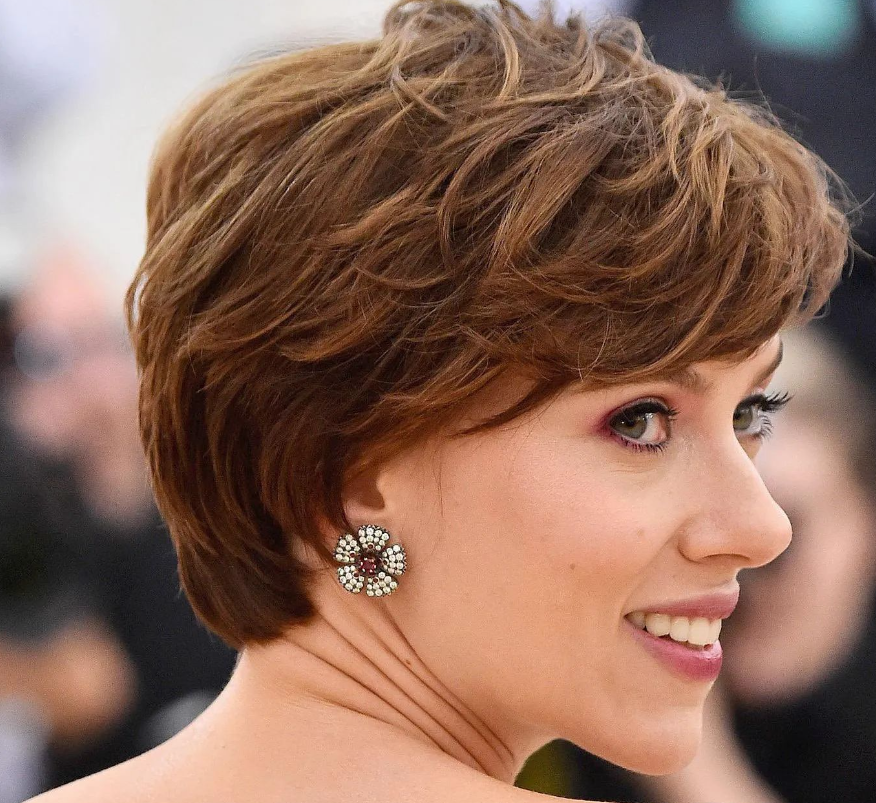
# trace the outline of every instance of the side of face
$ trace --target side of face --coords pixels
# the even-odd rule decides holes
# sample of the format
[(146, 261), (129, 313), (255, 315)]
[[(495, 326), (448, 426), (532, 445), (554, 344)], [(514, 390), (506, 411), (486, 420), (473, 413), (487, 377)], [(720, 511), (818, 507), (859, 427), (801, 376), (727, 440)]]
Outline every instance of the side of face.
[[(412, 646), (442, 681), (497, 731), (517, 741), (522, 733), (539, 743), (562, 737), (615, 763), (654, 775), (673, 771), (691, 761), (700, 741), (703, 704), (712, 684), (678, 676), (641, 646), (625, 616), (631, 612), (655, 610), (654, 604), (735, 590), (738, 571), (768, 563), (787, 547), (791, 534), (788, 519), (767, 491), (752, 461), (760, 445), (748, 416), (739, 414), (740, 401), (768, 384), (756, 379), (773, 360), (780, 344), (776, 336), (743, 364), (701, 363), (693, 367), (714, 386), (702, 395), (665, 380), (583, 393), (571, 388), (545, 407), (498, 430), (408, 451), (390, 466), (382, 480), (387, 527), (408, 549), (410, 574), (404, 588), (385, 602)], [(646, 399), (679, 411), (673, 421), (658, 413), (616, 426), (618, 414)], [(506, 405), (524, 386), (510, 383), (477, 410), (478, 417)], [(623, 443), (667, 443), (662, 451), (639, 451)]]

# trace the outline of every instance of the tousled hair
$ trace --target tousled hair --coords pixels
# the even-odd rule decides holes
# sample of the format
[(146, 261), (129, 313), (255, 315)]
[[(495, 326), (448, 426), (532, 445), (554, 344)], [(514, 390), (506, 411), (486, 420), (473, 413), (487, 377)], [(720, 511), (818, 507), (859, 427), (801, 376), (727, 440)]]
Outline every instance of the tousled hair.
[(434, 0), (396, 3), (386, 13), (381, 37), (278, 55), (240, 69), (208, 92), (166, 133), (156, 153), (149, 183), (147, 246), (126, 302), (141, 375), (140, 424), (157, 500), (175, 541), (183, 586), (202, 619), (233, 646), (266, 641), (315, 615), (306, 567), (290, 551), (296, 539), (311, 545), (329, 562), (326, 532), (353, 531), (342, 504), (344, 485), (356, 472), (453, 423), (474, 395), (514, 368), (532, 380), (531, 391), (503, 413), (460, 434), (508, 423), (576, 382), (595, 386), (651, 378), (705, 359), (744, 359), (778, 331), (815, 316), (840, 276), (851, 240), (842, 185), (822, 161), (788, 135), (764, 106), (735, 100), (720, 86), (655, 65), (636, 23), (615, 17), (589, 29), (577, 14), (557, 23), (549, 3), (532, 17), (507, 0), (480, 7)]

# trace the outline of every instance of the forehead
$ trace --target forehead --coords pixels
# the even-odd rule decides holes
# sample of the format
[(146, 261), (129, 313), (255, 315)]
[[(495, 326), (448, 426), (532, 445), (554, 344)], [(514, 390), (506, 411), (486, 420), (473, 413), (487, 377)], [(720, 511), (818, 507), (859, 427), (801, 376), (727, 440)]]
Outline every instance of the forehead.
[[(776, 335), (760, 347), (757, 352), (742, 363), (759, 363), (766, 359), (769, 360), (759, 372), (755, 380), (755, 384), (761, 384), (777, 369), (783, 358), (784, 347), (780, 336)], [(701, 367), (695, 366), (686, 367), (665, 376), (664, 380), (677, 384), (685, 390), (703, 395), (714, 390), (714, 383), (705, 376)], [(720, 360), (713, 363), (702, 363), (703, 368), (713, 364), (724, 369), (741, 363), (727, 363)]]
[(658, 382), (666, 382), (677, 385), (682, 389), (695, 394), (705, 395), (715, 390), (716, 378), (723, 372), (742, 368), (758, 372), (752, 378), (754, 384), (762, 384), (776, 369), (783, 358), (783, 344), (780, 335), (776, 334), (757, 348), (752, 355), (744, 359), (715, 359), (696, 362), (679, 369), (649, 372), (647, 366), (626, 382), (622, 374), (611, 381), (591, 381), (585, 376), (569, 390), (573, 393), (582, 393), (590, 391), (604, 391), (627, 384), (636, 385)]

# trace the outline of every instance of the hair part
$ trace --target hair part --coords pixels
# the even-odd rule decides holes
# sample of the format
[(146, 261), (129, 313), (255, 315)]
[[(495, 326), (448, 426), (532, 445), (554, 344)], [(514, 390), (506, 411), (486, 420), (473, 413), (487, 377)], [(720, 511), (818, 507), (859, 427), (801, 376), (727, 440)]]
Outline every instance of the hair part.
[(331, 561), (326, 532), (354, 531), (343, 509), (343, 488), (356, 472), (454, 423), (474, 395), (513, 368), (532, 379), (532, 390), (509, 410), (460, 434), (482, 431), (514, 419), (576, 382), (595, 386), (650, 378), (707, 359), (744, 359), (783, 327), (804, 322), (822, 307), (841, 272), (850, 241), (843, 186), (821, 160), (785, 133), (767, 108), (731, 99), (724, 89), (656, 65), (635, 22), (615, 18), (589, 29), (577, 14), (558, 24), (548, 2), (534, 18), (507, 0), (481, 7), (437, 0), (395, 3), (384, 16), (382, 37), (284, 54), (239, 70), (203, 97), (163, 138), (155, 156), (148, 190), (146, 251), (125, 301), (141, 373), (141, 429), (157, 499), (178, 550), (182, 583), (199, 616), (231, 645), (268, 640), (314, 616), (307, 570), (291, 553), (297, 539)]

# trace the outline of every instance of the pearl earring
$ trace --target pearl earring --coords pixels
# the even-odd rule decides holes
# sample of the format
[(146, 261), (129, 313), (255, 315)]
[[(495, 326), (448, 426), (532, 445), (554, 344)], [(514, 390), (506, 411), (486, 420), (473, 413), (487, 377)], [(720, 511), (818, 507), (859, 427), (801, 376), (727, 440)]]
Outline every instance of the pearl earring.
[(398, 583), (394, 578), (402, 575), (406, 569), (406, 556), (404, 548), (399, 543), (387, 548), (391, 535), (381, 526), (369, 524), (358, 527), (358, 539), (349, 533), (345, 533), (340, 537), (334, 553), (334, 559), (343, 565), (337, 569), (339, 581), (344, 588), (354, 594), (360, 593), (364, 585), (367, 596), (386, 597), (397, 589)]

